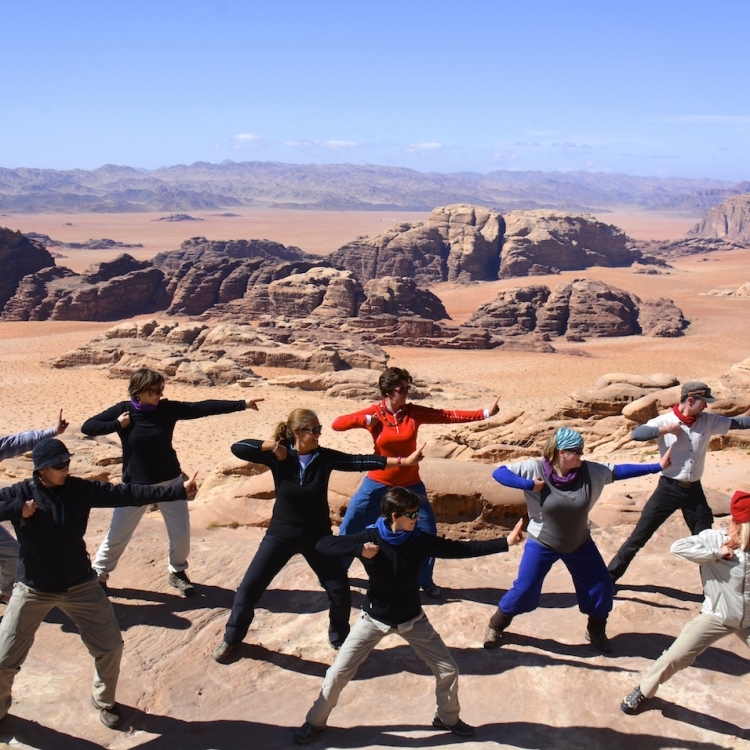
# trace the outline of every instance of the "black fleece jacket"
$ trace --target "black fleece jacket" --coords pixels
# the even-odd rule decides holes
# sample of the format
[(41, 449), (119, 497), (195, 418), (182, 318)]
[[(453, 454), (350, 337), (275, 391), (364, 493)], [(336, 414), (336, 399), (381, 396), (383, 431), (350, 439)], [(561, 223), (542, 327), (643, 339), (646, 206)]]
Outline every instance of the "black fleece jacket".
[(268, 531), (291, 540), (308, 539), (315, 540), (331, 533), (331, 523), (328, 502), (328, 485), (331, 472), (335, 470), (357, 472), (364, 472), (385, 467), (386, 457), (373, 455), (353, 455), (322, 447), (317, 448), (313, 453), (312, 459), (303, 472), (300, 468), (299, 455), (292, 447), (287, 449), (287, 458), (280, 462), (271, 451), (261, 451), (262, 440), (248, 439), (233, 444), (231, 448), (233, 454), (243, 460), (268, 466), (273, 475), (276, 492), (276, 498)]
[[(177, 455), (172, 445), (173, 433), (177, 421), (194, 419), (244, 410), (246, 405), (245, 401), (211, 400), (196, 402), (185, 402), (162, 399), (153, 411), (142, 411), (135, 409), (130, 401), (123, 401), (85, 421), (80, 429), (85, 435), (93, 436), (117, 433), (121, 441), (123, 450), (123, 481), (144, 484), (153, 484), (173, 479), (182, 473)], [(121, 429), (117, 418), (125, 412), (130, 412), (130, 424), (126, 429)]]
[[(153, 487), (145, 485), (115, 485), (69, 476), (62, 487), (47, 489), (37, 478), (26, 480), (0, 490), (0, 520), (10, 520), (13, 524), (20, 547), (17, 569), (17, 580), (36, 590), (57, 594), (94, 577), (84, 539), (91, 507), (138, 506), (156, 502), (186, 499), (185, 487), (181, 482), (167, 487)], [(28, 518), (22, 518), (22, 509), (26, 500), (34, 500), (39, 508)]]
[[(325, 537), (316, 544), (316, 548), (320, 553), (331, 556), (346, 557), (359, 556), (369, 576), (369, 587), (362, 609), (373, 618), (394, 627), (417, 617), (421, 611), (419, 592), (419, 574), (423, 564), (429, 557), (458, 559), (482, 556), (509, 550), (506, 538), (483, 541), (459, 542), (424, 533), (399, 545), (391, 545), (383, 540), (377, 528), (368, 528), (362, 532), (350, 535)], [(367, 559), (360, 556), (365, 542), (373, 542), (381, 548), (374, 558)]]

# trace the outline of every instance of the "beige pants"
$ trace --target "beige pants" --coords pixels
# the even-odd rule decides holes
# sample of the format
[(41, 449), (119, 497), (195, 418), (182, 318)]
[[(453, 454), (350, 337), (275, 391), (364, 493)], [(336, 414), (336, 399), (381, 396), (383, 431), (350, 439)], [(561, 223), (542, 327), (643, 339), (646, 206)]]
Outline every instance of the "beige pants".
[(306, 717), (306, 721), (318, 727), (326, 726), (328, 716), (337, 703), (340, 693), (379, 642), (389, 634), (399, 634), (427, 665), (436, 677), (437, 716), (450, 727), (458, 721), (460, 707), (458, 700), (458, 667), (443, 641), (424, 615), (415, 621), (411, 629), (400, 632), (395, 628), (384, 630), (363, 613), (351, 630), (332, 665), (327, 672), (320, 694)]
[(696, 658), (714, 643), (727, 635), (734, 633), (750, 648), (750, 628), (743, 629), (726, 626), (710, 614), (702, 613), (687, 623), (671, 647), (664, 652), (642, 679), (640, 685), (641, 691), (646, 698), (651, 698), (656, 694), (659, 685), (671, 678), (675, 673), (693, 664)]
[(6, 714), (11, 704), (11, 690), (14, 679), (32, 646), (36, 633), (44, 617), (56, 606), (69, 617), (79, 630), (83, 642), (95, 661), (95, 669), (92, 696), (99, 707), (113, 707), (123, 647), (122, 636), (109, 599), (96, 579), (60, 593), (46, 593), (31, 588), (20, 582), (15, 583), (12, 597), (0, 624), (0, 718)]

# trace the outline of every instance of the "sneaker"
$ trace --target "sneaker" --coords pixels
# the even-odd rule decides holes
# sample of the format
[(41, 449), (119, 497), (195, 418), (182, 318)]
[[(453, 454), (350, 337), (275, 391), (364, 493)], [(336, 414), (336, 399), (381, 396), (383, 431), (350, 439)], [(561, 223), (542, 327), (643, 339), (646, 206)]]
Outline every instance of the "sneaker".
[(441, 720), (436, 715), (432, 723), (433, 728), (451, 731), (455, 735), (463, 737), (472, 737), (475, 733), (475, 728), (463, 722), (459, 717), (454, 725), (448, 725)]
[(179, 590), (183, 597), (189, 597), (194, 595), (195, 590), (185, 571), (180, 571), (175, 573), (170, 573), (168, 583)]
[(642, 703), (648, 699), (641, 692), (640, 687), (637, 687), (627, 695), (623, 700), (620, 707), (623, 712), (627, 714), (635, 714)]
[(120, 726), (121, 722), (120, 710), (118, 704), (114, 704), (110, 707), (106, 708), (99, 706), (93, 696), (91, 700), (92, 705), (99, 713), (99, 717), (101, 722), (110, 729), (114, 729)]
[(237, 649), (237, 645), (228, 643), (223, 640), (217, 644), (212, 653), (212, 658), (218, 663), (223, 664), (228, 663), (231, 657)]
[(498, 647), (502, 644), (503, 632), (491, 627), (487, 627), (484, 637), (483, 646), (485, 650), (492, 650)]
[(600, 633), (592, 633), (589, 629), (585, 633), (585, 639), (594, 647), (603, 653), (609, 654), (614, 652), (614, 648), (610, 640), (604, 632)]
[(326, 726), (320, 727), (314, 725), (308, 722), (305, 722), (302, 727), (295, 732), (293, 736), (293, 741), (297, 744), (301, 745), (310, 743), (316, 735), (322, 732), (326, 729)]
[(442, 592), (441, 588), (433, 584), (431, 587), (425, 588), (423, 590), (426, 596), (433, 599), (440, 599), (442, 596)]

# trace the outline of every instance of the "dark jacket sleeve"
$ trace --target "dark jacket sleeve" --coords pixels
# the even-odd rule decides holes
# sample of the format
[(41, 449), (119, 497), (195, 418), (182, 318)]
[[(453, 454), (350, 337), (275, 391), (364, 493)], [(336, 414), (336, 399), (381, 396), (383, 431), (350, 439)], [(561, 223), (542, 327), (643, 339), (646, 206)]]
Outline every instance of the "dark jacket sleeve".
[(20, 521), (22, 517), (22, 511), (25, 501), (19, 490), (18, 485), (14, 485), (0, 490), (0, 521)]
[(87, 435), (92, 436), (105, 435), (117, 432), (120, 427), (118, 420), (119, 416), (128, 410), (129, 404), (126, 402), (121, 402), (98, 414), (86, 420), (81, 427), (81, 432)]
[(166, 401), (163, 403), (168, 404), (173, 417), (178, 420), (190, 420), (210, 416), (231, 413), (246, 410), (246, 402), (242, 400), (235, 401), (231, 400), (205, 400), (198, 402)]
[(325, 450), (328, 460), (328, 464), (331, 470), (358, 472), (368, 471), (386, 468), (387, 457), (371, 454), (367, 455), (355, 454), (350, 454), (326, 448), (320, 450)]
[(431, 535), (425, 534), (426, 545), (432, 557), (455, 559), (477, 557), (508, 551), (508, 544), (506, 538), (500, 538), (484, 541), (455, 541)]
[(94, 507), (143, 506), (151, 503), (181, 500), (186, 500), (186, 495), (184, 484), (180, 481), (168, 486), (162, 486), (131, 484), (114, 485), (102, 482), (93, 482), (86, 480), (81, 480), (88, 486), (89, 504)]
[(375, 529), (369, 529), (356, 534), (340, 536), (329, 535), (322, 538), (316, 543), (316, 550), (321, 554), (334, 557), (351, 557), (360, 555), (365, 542), (378, 542), (378, 537)]
[(262, 464), (273, 468), (278, 464), (278, 460), (271, 451), (261, 451), (262, 440), (252, 439), (246, 439), (232, 444), (231, 450), (234, 455), (242, 460), (252, 463)]

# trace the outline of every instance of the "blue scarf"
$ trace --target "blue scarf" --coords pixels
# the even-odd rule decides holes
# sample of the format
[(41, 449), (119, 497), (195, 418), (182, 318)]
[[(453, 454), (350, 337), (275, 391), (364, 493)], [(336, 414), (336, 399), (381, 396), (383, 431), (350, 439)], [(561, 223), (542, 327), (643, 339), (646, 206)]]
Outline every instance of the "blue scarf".
[(413, 538), (415, 539), (420, 536), (421, 531), (416, 525), (412, 532), (404, 531), (394, 532), (386, 523), (385, 518), (381, 516), (378, 518), (376, 523), (366, 527), (369, 528), (375, 528), (378, 530), (382, 540), (392, 546), (398, 546), (408, 541)]

